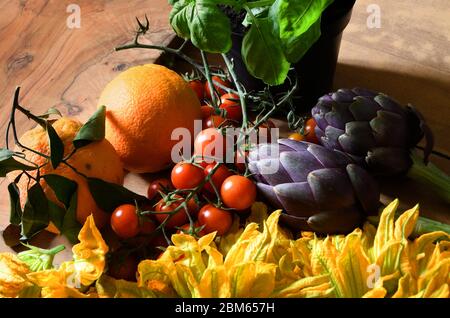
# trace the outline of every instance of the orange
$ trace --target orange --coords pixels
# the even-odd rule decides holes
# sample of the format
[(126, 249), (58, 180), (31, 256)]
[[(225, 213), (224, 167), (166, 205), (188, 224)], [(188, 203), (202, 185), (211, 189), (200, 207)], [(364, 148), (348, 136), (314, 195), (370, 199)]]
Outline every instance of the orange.
[[(75, 153), (68, 161), (69, 164), (86, 176), (98, 178), (118, 184), (122, 184), (124, 175), (121, 161), (112, 145), (105, 139), (98, 142), (94, 142), (82, 148), (78, 149)], [(43, 165), (40, 169), (41, 176), (47, 174), (56, 174), (61, 175), (75, 181), (78, 185), (77, 212), (77, 220), (83, 224), (89, 215), (93, 214), (95, 222), (98, 227), (104, 226), (109, 220), (109, 215), (100, 209), (95, 202), (89, 190), (86, 178), (82, 176), (63, 163), (62, 163), (54, 170), (48, 160), (41, 156), (27, 150), (23, 151), (27, 159), (39, 165)], [(60, 138), (64, 144), (64, 156), (67, 156), (74, 148), (72, 142), (76, 134), (82, 125), (79, 121), (72, 119), (63, 117), (55, 121), (52, 125)], [(47, 133), (41, 126), (37, 127), (28, 131), (20, 138), (20, 142), (25, 146), (44, 154), (49, 155), (49, 147)], [(23, 175), (18, 185), (20, 192), (21, 205), (24, 206), (27, 195), (28, 178)], [(47, 197), (52, 201), (61, 205), (58, 201), (52, 189), (51, 189), (42, 178), (40, 182)], [(48, 229), (53, 232), (58, 232), (52, 224)], [(36, 175), (36, 171), (33, 171), (29, 174)], [(17, 151), (22, 151), (18, 147)], [(14, 178), (14, 173), (10, 175)]]
[(160, 171), (172, 164), (171, 155), (172, 147), (179, 141), (171, 140), (172, 131), (176, 128), (188, 128), (192, 137), (194, 130), (194, 120), (201, 118), (200, 103), (195, 93), (184, 79), (173, 71), (163, 66), (154, 64), (148, 64), (130, 68), (117, 76), (104, 89), (97, 105), (103, 105), (107, 107), (106, 132), (106, 137), (115, 148), (127, 170), (139, 173)]

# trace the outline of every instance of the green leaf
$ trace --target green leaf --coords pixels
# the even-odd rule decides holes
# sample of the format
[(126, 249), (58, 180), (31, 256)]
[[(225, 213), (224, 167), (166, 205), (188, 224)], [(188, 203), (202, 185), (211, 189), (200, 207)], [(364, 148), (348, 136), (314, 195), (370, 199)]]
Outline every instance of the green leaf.
[(174, 4), (169, 16), (169, 20), (171, 25), (173, 29), (179, 37), (186, 39), (190, 39), (190, 33), (189, 24), (192, 19), (193, 12), (194, 8), (194, 3), (190, 0), (181, 0), (183, 1), (178, 1)]
[(229, 19), (217, 6), (214, 0), (196, 0), (194, 5), (192, 19), (189, 24), (190, 34), (192, 43), (198, 48), (204, 51), (212, 53), (225, 53), (229, 51), (232, 45), (231, 36), (231, 28)]
[(77, 220), (76, 214), (77, 210), (77, 200), (78, 196), (77, 191), (73, 194), (70, 203), (69, 208), (68, 208), (64, 217), (63, 224), (61, 229), (61, 233), (68, 238), (69, 241), (73, 244), (78, 242), (78, 235), (80, 231), (82, 226)]
[(285, 54), (289, 62), (294, 63), (298, 62), (309, 49), (317, 40), (320, 36), (320, 20), (323, 12), (334, 0), (276, 0), (269, 10), (269, 17), (274, 29), (279, 37)]
[(46, 122), (46, 126), (47, 134), (49, 139), (50, 153), (50, 159), (53, 169), (56, 169), (63, 159), (64, 155), (64, 145), (62, 141), (58, 135), (55, 130), (49, 122)]
[(22, 211), (20, 203), (20, 192), (16, 184), (15, 183), (11, 183), (8, 185), (8, 189), (10, 201), (10, 223), (16, 225), (20, 225), (21, 221), (22, 213)]
[(283, 52), (278, 38), (273, 33), (272, 26), (268, 18), (254, 18), (249, 30), (245, 35), (242, 44), (242, 56), (248, 70), (251, 75), (262, 80), (269, 85), (281, 85), (285, 81), (290, 67), (290, 63), (286, 59)]
[(88, 185), (91, 193), (97, 205), (104, 211), (108, 213), (112, 213), (119, 205), (127, 203), (134, 204), (135, 201), (142, 202), (148, 201), (149, 200), (145, 197), (135, 193), (118, 184), (110, 183), (100, 179), (94, 178), (88, 178)]
[(57, 109), (54, 107), (50, 107), (44, 114), (37, 116), (42, 119), (47, 119), (52, 115), (56, 115), (60, 117), (62, 117), (63, 116), (61, 112)]
[(25, 205), (22, 217), (22, 229), (21, 234), (23, 239), (29, 239), (39, 232), (47, 227), (49, 223), (48, 201), (42, 188), (39, 183), (35, 183), (32, 187), (28, 189), (28, 196)]
[(64, 217), (66, 213), (66, 209), (49, 200), (48, 202), (49, 218), (51, 222), (55, 225), (57, 229), (61, 231), (63, 224)]
[(77, 188), (77, 183), (63, 176), (54, 174), (48, 174), (43, 176), (44, 179), (54, 192), (59, 201), (64, 204), (65, 207), (68, 208), (70, 204), (71, 199)]
[(80, 148), (85, 146), (95, 141), (100, 141), (104, 139), (105, 133), (105, 129), (106, 107), (102, 105), (91, 117), (80, 129), (75, 137), (73, 141), (75, 148)]
[(14, 158), (15, 153), (5, 148), (0, 148), (0, 177), (6, 177), (6, 174), (12, 171), (19, 170), (24, 170), (28, 171), (32, 170), (36, 170), (38, 168), (35, 166), (30, 166), (16, 160)]

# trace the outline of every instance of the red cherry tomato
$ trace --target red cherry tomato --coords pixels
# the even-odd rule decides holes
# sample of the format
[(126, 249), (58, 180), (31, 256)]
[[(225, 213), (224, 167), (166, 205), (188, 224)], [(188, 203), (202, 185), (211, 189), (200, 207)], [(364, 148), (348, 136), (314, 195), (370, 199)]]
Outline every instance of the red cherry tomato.
[(252, 206), (256, 199), (256, 185), (252, 181), (245, 177), (237, 175), (234, 175), (227, 178), (223, 183), (220, 191), (222, 200), (228, 208), (232, 208), (238, 210), (244, 210)]
[(108, 274), (112, 277), (117, 279), (121, 279), (129, 281), (136, 281), (136, 277), (137, 269), (139, 262), (137, 258), (133, 255), (128, 255), (124, 260), (120, 260), (116, 262), (111, 262), (109, 265)]
[(157, 179), (150, 183), (147, 193), (147, 197), (151, 200), (156, 197), (159, 193), (159, 192), (163, 192), (163, 194), (166, 190), (170, 190), (174, 188), (173, 187), (171, 183), (168, 179), (164, 178), (159, 178), (161, 179)]
[[(198, 156), (202, 156), (203, 160), (209, 164), (215, 161), (223, 162), (227, 153), (228, 148), (231, 152), (234, 146), (233, 139), (229, 136), (225, 136), (218, 130), (214, 128), (208, 128), (200, 132), (195, 139), (194, 144), (194, 154)], [(218, 159), (216, 160), (212, 159), (211, 157)]]
[(200, 101), (202, 101), (204, 97), (204, 84), (199, 80), (192, 80), (188, 82), (189, 85), (193, 90), (197, 96)]
[(217, 235), (222, 235), (226, 234), (229, 230), (232, 224), (233, 220), (232, 214), (226, 210), (220, 209), (210, 204), (206, 204), (200, 211), (198, 217), (198, 222), (200, 226), (204, 226), (203, 231), (208, 234), (212, 232), (217, 231)]
[(239, 95), (230, 93), (228, 93), (221, 96), (221, 103), (219, 107), (221, 109), (222, 109), (226, 110), (226, 118), (227, 118), (234, 121), (240, 122), (242, 119), (242, 111), (241, 106), (239, 100)]
[[(220, 189), (222, 184), (226, 178), (234, 174), (225, 166), (226, 165), (221, 164), (211, 177), (210, 181), (211, 180), (219, 193), (220, 193)], [(209, 174), (211, 173), (215, 166), (215, 164), (209, 164), (204, 170), (205, 177)], [(215, 193), (215, 192), (210, 182), (206, 182), (203, 188), (211, 193)]]
[(213, 115), (203, 119), (202, 123), (202, 127), (203, 129), (212, 128), (219, 128), (226, 120), (227, 119), (223, 117), (218, 115)]
[(138, 234), (140, 229), (139, 225), (139, 221), (135, 206), (130, 204), (125, 204), (120, 206), (115, 209), (111, 216), (111, 226), (114, 232), (121, 238), (125, 239), (133, 237)]
[(162, 199), (156, 204), (156, 211), (165, 213), (160, 213), (154, 214), (159, 223), (163, 223), (166, 219), (170, 217), (170, 218), (165, 225), (166, 228), (171, 229), (184, 224), (188, 221), (188, 217), (186, 213), (185, 209), (180, 208), (175, 214), (171, 214), (175, 209), (181, 205), (181, 201), (176, 201), (168, 204)]
[(314, 118), (309, 118), (306, 122), (304, 130), (305, 131), (304, 134), (306, 138), (306, 141), (309, 142), (319, 144), (319, 141), (315, 133), (316, 122), (315, 122)]
[[(212, 76), (211, 78), (213, 82), (213, 87), (214, 85), (215, 89), (219, 95), (220, 96), (226, 93), (226, 91), (218, 86), (217, 83), (222, 84), (220, 85), (224, 86), (228, 88), (231, 88), (231, 83), (227, 80), (223, 80), (221, 77), (217, 76)], [(204, 85), (205, 96), (209, 99), (211, 99), (211, 93), (209, 87), (208, 81), (206, 81)]]
[(191, 198), (187, 203), (187, 207), (190, 215), (194, 217), (196, 217), (198, 213), (200, 208), (199, 207), (197, 203), (194, 198)]
[(214, 114), (214, 108), (212, 106), (206, 105), (202, 105), (201, 107), (202, 119), (205, 119), (209, 117)]
[(193, 164), (185, 162), (181, 162), (176, 164), (171, 173), (171, 180), (173, 185), (178, 189), (191, 189), (196, 187), (202, 182), (204, 178), (203, 171), (200, 167), (198, 167)]
[(150, 218), (151, 217), (142, 217), (140, 221), (140, 231), (139, 233), (144, 235), (148, 235), (154, 232), (155, 231), (157, 226), (155, 224)]

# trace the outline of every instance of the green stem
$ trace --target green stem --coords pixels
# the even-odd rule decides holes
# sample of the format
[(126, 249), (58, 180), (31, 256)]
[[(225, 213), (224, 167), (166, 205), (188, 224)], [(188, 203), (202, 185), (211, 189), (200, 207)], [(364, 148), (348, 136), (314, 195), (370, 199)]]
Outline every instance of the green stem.
[(435, 192), (448, 203), (450, 203), (450, 177), (431, 163), (425, 165), (419, 157), (413, 154), (411, 157), (413, 161), (413, 164), (408, 173), (408, 177), (423, 183), (433, 189), (434, 193)]
[(211, 93), (211, 100), (214, 108), (217, 109), (218, 107), (216, 90), (212, 80), (208, 64), (207, 58), (203, 50), (200, 50), (201, 55), (204, 67), (204, 74), (207, 80), (209, 89)]
[(234, 83), (238, 92), (238, 93), (240, 100), (242, 112), (242, 128), (244, 131), (247, 127), (248, 120), (247, 111), (244, 95), (244, 93), (235, 73), (233, 67), (232, 63), (226, 55), (226, 54), (222, 53), (222, 57), (226, 64), (227, 68)]

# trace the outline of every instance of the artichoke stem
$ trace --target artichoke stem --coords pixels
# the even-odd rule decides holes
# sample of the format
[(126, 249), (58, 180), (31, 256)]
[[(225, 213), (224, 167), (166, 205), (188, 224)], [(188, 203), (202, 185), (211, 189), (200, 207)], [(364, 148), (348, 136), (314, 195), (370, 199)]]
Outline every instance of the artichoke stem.
[(408, 172), (407, 176), (413, 179), (423, 183), (429, 186), (443, 199), (448, 203), (450, 203), (450, 177), (444, 172), (431, 163), (425, 165), (419, 157), (413, 154), (411, 157), (413, 161), (413, 164)]

